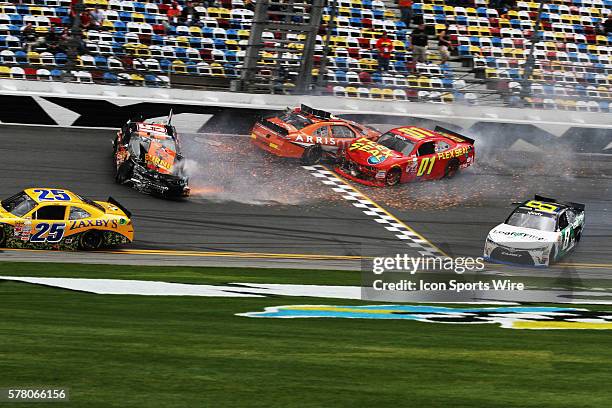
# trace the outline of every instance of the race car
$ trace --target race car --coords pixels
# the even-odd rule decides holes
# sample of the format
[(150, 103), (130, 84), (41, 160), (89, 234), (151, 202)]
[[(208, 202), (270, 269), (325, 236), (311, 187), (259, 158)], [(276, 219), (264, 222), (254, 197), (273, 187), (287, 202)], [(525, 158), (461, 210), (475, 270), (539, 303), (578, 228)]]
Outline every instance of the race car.
[(559, 201), (538, 195), (532, 199), (519, 204), (504, 223), (498, 225), (490, 231), (486, 239), (484, 250), (484, 259), (494, 262), (539, 266), (547, 266), (564, 256), (577, 245), (580, 240), (585, 223), (585, 204)]
[(375, 140), (380, 136), (380, 132), (372, 128), (347, 120), (336, 117), (328, 112), (314, 109), (302, 104), (300, 108), (288, 109), (283, 114), (262, 118), (256, 122), (251, 131), (252, 142), (258, 147), (276, 156), (288, 158), (298, 158), (304, 166), (318, 163), (326, 155), (336, 157), (338, 150), (360, 138)]
[(171, 113), (166, 123), (149, 123), (138, 121), (129, 121), (118, 131), (113, 143), (114, 153), (115, 179), (117, 183), (129, 185), (142, 192), (169, 198), (184, 197), (189, 196), (190, 190), (187, 177), (184, 170), (184, 159), (180, 151), (179, 139), (175, 129), (171, 124)]
[(125, 244), (133, 241), (134, 231), (131, 219), (131, 213), (110, 196), (107, 202), (91, 200), (64, 189), (50, 188), (28, 188), (0, 202), (0, 247), (38, 249), (93, 250)]
[(365, 138), (361, 138), (350, 144), (343, 151), (336, 169), (337, 173), (349, 179), (365, 185), (376, 186), (392, 186), (402, 183), (447, 178), (452, 178), (460, 168), (466, 168), (474, 163), (475, 157), (474, 140), (449, 130), (437, 126), (434, 131), (413, 126), (394, 128), (383, 135), (375, 142)]

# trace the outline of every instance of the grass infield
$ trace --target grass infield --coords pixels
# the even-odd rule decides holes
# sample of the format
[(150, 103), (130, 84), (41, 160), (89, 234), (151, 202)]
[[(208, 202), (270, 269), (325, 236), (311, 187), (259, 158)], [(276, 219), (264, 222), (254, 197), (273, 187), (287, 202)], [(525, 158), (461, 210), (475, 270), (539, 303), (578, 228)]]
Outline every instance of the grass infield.
[[(612, 334), (608, 331), (536, 331), (503, 329), (493, 325), (455, 325), (402, 321), (375, 321), (352, 319), (256, 319), (237, 317), (235, 313), (263, 310), (267, 306), (295, 304), (364, 304), (356, 301), (284, 297), (250, 298), (157, 297), (96, 295), (0, 280), (0, 387), (63, 386), (71, 389), (70, 407), (409, 407), (612, 407), (612, 388), (608, 385), (612, 370)], [(359, 285), (358, 272), (168, 267), (148, 267), (0, 262), (0, 275), (134, 279), (216, 284), (235, 282)], [(4, 403), (0, 406), (59, 407), (62, 403)]]

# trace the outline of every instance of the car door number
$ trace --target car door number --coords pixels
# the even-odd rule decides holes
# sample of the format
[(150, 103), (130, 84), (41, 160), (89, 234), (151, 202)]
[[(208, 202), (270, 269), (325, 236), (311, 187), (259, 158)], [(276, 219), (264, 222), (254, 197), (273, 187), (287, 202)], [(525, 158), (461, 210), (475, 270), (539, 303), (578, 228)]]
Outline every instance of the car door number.
[[(41, 222), (36, 225), (35, 229), (35, 233), (30, 237), (30, 242), (41, 243), (47, 242), (48, 243), (56, 243), (62, 240), (65, 230), (65, 224), (61, 223), (56, 223), (52, 224)], [(46, 234), (46, 238), (42, 236)]]

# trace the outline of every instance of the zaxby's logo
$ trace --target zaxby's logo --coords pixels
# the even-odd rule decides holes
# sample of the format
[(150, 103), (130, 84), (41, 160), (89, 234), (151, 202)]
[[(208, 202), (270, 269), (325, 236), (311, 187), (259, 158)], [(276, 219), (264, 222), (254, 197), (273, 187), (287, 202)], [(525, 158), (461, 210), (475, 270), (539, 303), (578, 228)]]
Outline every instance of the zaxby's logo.
[(593, 311), (586, 309), (550, 307), (520, 307), (468, 308), (456, 308), (429, 306), (397, 305), (343, 306), (313, 305), (267, 307), (264, 312), (252, 312), (238, 315), (242, 316), (260, 318), (340, 318), (409, 320), (434, 323), (472, 324), (495, 323), (504, 328), (521, 329), (591, 329), (608, 330), (612, 329), (612, 313)]

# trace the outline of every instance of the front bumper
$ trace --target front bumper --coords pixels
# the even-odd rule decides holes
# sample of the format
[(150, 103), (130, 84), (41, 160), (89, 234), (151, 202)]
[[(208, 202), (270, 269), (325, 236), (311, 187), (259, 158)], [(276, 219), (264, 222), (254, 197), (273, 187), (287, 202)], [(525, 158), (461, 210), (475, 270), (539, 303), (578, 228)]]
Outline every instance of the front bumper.
[(486, 243), (483, 258), (489, 262), (515, 265), (528, 266), (545, 267), (549, 265), (548, 252), (546, 249), (519, 249), (497, 244)]
[(381, 187), (386, 186), (385, 180), (386, 176), (386, 171), (370, 166), (366, 166), (360, 165), (348, 159), (343, 158), (335, 169), (336, 172), (346, 178), (368, 186)]

